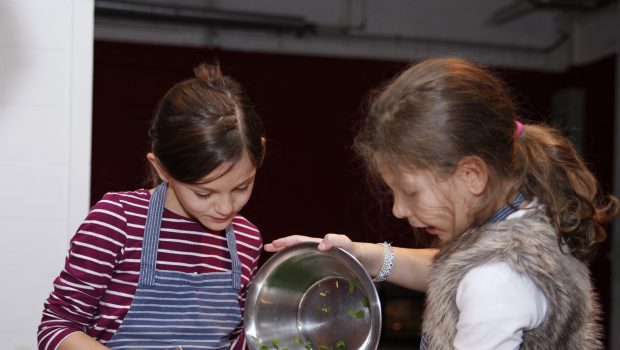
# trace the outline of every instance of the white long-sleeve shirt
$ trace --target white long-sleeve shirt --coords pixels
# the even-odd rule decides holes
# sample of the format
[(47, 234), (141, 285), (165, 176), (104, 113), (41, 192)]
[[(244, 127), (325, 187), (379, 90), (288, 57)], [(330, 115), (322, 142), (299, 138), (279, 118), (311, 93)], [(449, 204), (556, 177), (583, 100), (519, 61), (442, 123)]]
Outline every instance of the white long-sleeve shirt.
[[(455, 349), (462, 350), (510, 350), (519, 349), (522, 341), (523, 331), (537, 327), (543, 322), (548, 306), (548, 302), (545, 296), (529, 277), (518, 274), (505, 262), (494, 262), (482, 265), (473, 269), (466, 273), (457, 290), (456, 303), (460, 312), (457, 324), (457, 332), (454, 342)], [(507, 219), (521, 217), (527, 211), (521, 210), (510, 215)], [(531, 208), (537, 205), (537, 201), (533, 201), (526, 208)]]

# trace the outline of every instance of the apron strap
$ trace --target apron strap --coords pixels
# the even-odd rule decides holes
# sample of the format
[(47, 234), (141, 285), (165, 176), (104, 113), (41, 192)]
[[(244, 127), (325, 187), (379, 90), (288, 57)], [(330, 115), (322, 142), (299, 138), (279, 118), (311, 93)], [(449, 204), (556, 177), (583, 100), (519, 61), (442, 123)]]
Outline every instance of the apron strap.
[(139, 285), (146, 286), (153, 286), (155, 279), (155, 269), (157, 258), (157, 251), (163, 212), (167, 190), (167, 182), (162, 182), (154, 191), (150, 201), (144, 231), (139, 280)]
[(235, 231), (234, 231), (232, 223), (226, 228), (226, 235), (228, 247), (229, 252), (231, 257), (233, 286), (237, 290), (241, 288), (241, 263), (238, 257), (236, 245)]

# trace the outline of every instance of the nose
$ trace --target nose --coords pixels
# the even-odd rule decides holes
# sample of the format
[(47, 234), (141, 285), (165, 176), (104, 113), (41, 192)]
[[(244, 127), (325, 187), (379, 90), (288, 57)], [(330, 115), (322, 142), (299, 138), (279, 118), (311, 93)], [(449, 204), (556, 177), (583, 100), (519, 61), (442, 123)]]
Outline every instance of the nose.
[(223, 216), (226, 217), (230, 216), (233, 213), (234, 209), (234, 201), (231, 195), (224, 195), (218, 200), (215, 206), (215, 210), (218, 214)]
[(407, 218), (411, 216), (412, 212), (408, 206), (406, 204), (400, 197), (401, 196), (395, 196), (392, 210), (393, 214), (396, 218), (402, 219)]

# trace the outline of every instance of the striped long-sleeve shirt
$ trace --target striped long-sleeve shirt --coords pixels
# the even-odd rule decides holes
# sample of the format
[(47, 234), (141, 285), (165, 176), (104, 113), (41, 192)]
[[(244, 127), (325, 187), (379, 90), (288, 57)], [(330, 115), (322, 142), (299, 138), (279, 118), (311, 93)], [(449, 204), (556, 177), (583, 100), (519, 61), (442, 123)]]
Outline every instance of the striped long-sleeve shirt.
[[(44, 305), (43, 315), (38, 332), (38, 348), (48, 350), (56, 349), (62, 340), (74, 332), (82, 331), (105, 344), (120, 326), (129, 309), (137, 288), (144, 230), (150, 195), (148, 190), (142, 189), (132, 192), (107, 193), (92, 209), (72, 239), (63, 270), (55, 280), (53, 290)], [(202, 273), (230, 271), (231, 263), (224, 232), (212, 232), (196, 221), (176, 214), (168, 210), (164, 210), (157, 255), (156, 269), (192, 273)], [(237, 242), (238, 255), (242, 265), (242, 286), (238, 300), (242, 311), (249, 283), (256, 270), (262, 246), (262, 240), (258, 229), (242, 216), (236, 216), (232, 222)], [(237, 350), (246, 348), (242, 324), (235, 331), (232, 349)]]

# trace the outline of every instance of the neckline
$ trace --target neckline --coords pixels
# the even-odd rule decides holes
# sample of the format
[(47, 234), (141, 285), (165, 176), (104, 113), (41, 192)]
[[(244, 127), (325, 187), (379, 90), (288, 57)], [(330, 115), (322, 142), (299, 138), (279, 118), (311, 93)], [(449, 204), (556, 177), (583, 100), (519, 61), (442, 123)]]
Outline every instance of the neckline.
[(518, 211), (520, 206), (526, 199), (524, 195), (519, 191), (516, 196), (510, 203), (506, 204), (493, 213), (485, 222), (485, 224), (495, 223), (496, 222), (503, 221), (511, 215)]

